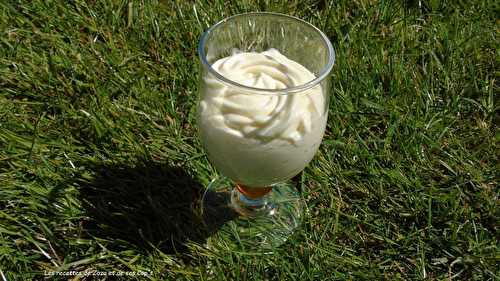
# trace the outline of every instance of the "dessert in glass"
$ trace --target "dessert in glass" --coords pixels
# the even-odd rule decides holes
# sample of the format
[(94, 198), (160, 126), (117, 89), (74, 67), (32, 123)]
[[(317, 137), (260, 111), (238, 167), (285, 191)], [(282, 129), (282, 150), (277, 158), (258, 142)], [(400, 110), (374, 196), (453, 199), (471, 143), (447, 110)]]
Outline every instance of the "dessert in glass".
[[(291, 179), (302, 171), (314, 156), (321, 142), (327, 122), (329, 98), (329, 75), (334, 63), (334, 50), (328, 38), (316, 27), (298, 18), (276, 13), (248, 13), (230, 17), (215, 24), (202, 35), (198, 50), (201, 62), (200, 85), (198, 104), (198, 125), (201, 141), (210, 161), (222, 175), (215, 178), (209, 185), (205, 194), (227, 194), (226, 199), (216, 203), (226, 205), (240, 215), (224, 225), (212, 239), (222, 239), (226, 243), (233, 243), (237, 248), (270, 251), (284, 242), (300, 224), (305, 208), (296, 186)], [(218, 207), (204, 195), (203, 211), (209, 214)]]

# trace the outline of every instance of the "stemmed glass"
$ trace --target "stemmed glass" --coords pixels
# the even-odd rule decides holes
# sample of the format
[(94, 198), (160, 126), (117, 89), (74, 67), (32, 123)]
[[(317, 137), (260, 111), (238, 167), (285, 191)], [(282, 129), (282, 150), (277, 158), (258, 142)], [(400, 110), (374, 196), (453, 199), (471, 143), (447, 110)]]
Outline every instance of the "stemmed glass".
[[(235, 15), (216, 23), (202, 35), (198, 49), (201, 64), (198, 106), (198, 125), (201, 141), (210, 161), (222, 175), (215, 178), (209, 185), (203, 199), (203, 212), (208, 221), (219, 210), (234, 211), (239, 216), (223, 225), (209, 241), (213, 246), (217, 244), (255, 251), (270, 251), (284, 242), (300, 224), (303, 217), (304, 205), (296, 185), (291, 179), (302, 171), (314, 156), (321, 142), (327, 122), (329, 98), (329, 75), (335, 60), (334, 50), (328, 38), (318, 28), (300, 19), (282, 14), (258, 12)], [(213, 194), (221, 195), (222, 200), (214, 200)]]

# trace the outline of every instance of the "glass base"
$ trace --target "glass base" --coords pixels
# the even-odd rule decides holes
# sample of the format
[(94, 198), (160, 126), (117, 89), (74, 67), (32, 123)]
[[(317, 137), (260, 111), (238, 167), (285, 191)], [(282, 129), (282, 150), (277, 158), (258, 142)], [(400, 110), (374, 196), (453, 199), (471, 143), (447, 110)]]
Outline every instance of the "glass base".
[(213, 233), (207, 241), (207, 248), (212, 249), (221, 248), (249, 253), (272, 253), (273, 249), (283, 244), (301, 223), (304, 210), (304, 204), (297, 189), (297, 184), (291, 181), (275, 184), (269, 193), (257, 199), (248, 198), (238, 190), (234, 182), (227, 178), (222, 177), (212, 181), (207, 188), (202, 200), (203, 219), (208, 228)]

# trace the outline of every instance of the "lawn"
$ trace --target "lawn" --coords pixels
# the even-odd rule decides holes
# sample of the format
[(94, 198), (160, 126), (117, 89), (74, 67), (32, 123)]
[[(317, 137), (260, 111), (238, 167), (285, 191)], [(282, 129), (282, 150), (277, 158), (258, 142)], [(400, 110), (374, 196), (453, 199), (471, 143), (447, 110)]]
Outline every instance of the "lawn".
[[(83, 271), (136, 273), (148, 276), (125, 276), (128, 280), (500, 280), (499, 141), (499, 5), (493, 1), (342, 0), (334, 1), (147, 1), (24, 1), (4, 0), (0, 2), (0, 280), (112, 280), (116, 277), (48, 276), (56, 272)], [(246, 11), (273, 11), (298, 16), (322, 29), (332, 41), (337, 57), (332, 76), (329, 121), (321, 148), (302, 176), (304, 197), (308, 210), (301, 228), (271, 256), (223, 248), (212, 250), (203, 246), (213, 232), (203, 226), (199, 211), (201, 193), (215, 173), (199, 143), (195, 121), (199, 66), (196, 48), (201, 33), (222, 18)]]

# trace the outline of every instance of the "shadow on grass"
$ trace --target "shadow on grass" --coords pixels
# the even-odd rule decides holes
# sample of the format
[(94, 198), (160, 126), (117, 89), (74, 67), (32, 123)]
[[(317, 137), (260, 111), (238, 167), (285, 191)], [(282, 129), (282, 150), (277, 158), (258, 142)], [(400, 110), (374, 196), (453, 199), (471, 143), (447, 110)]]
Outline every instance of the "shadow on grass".
[[(81, 199), (89, 220), (84, 222), (83, 229), (91, 236), (107, 240), (105, 246), (110, 249), (119, 250), (127, 249), (130, 243), (145, 250), (157, 248), (168, 254), (183, 254), (190, 253), (186, 242), (191, 241), (203, 244), (209, 236), (226, 222), (234, 218), (236, 214), (230, 209), (226, 207), (217, 211), (208, 224), (204, 224), (200, 206), (200, 201), (204, 190), (200, 184), (181, 168), (164, 166), (159, 164), (138, 163), (136, 167), (116, 166), (99, 166), (94, 168), (95, 176), (92, 180), (81, 178), (79, 183)], [(211, 200), (226, 200), (219, 194), (207, 194)]]

